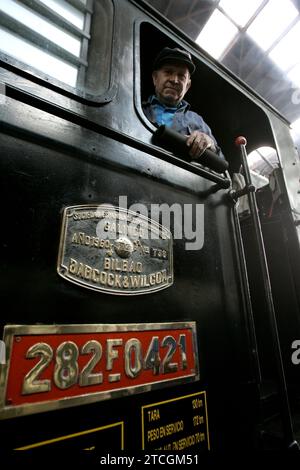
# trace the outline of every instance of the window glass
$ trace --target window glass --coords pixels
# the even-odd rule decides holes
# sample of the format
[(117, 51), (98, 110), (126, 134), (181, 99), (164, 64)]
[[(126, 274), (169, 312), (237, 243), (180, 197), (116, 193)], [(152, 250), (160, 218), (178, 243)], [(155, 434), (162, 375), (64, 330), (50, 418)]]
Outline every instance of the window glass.
[(276, 150), (271, 147), (261, 147), (251, 152), (248, 156), (248, 161), (249, 167), (253, 174), (260, 175), (264, 177), (268, 178), (275, 168), (279, 167), (279, 162)]
[[(80, 29), (84, 29), (84, 22), (85, 16), (83, 12), (75, 8), (63, 0), (39, 0), (44, 4), (73, 24)], [(80, 0), (85, 6), (86, 4), (86, 0)]]
[[(16, 20), (50, 40), (76, 56), (80, 55), (81, 40), (64, 31), (45, 19), (40, 15), (12, 0), (5, 0), (5, 2), (0, 2), (0, 9)], [(5, 47), (5, 44), (1, 44), (1, 48)]]
[(0, 39), (1, 49), (8, 54), (23, 62), (26, 57), (26, 63), (32, 67), (36, 67), (43, 72), (71, 86), (76, 86), (77, 72), (77, 68), (55, 57), (33, 45), (28, 42), (4, 29), (0, 28)]
[(111, 80), (111, 69), (113, 22), (114, 11), (112, 0), (80, 0), (76, 2), (65, 0), (45, 0), (35, 1), (27, 0), (22, 3), (15, 0), (0, 1), (0, 59), (4, 67), (10, 63), (18, 69), (25, 70), (30, 80), (30, 74), (45, 79), (45, 86), (52, 84), (75, 94), (85, 99), (95, 101), (102, 101), (102, 96), (110, 90)]

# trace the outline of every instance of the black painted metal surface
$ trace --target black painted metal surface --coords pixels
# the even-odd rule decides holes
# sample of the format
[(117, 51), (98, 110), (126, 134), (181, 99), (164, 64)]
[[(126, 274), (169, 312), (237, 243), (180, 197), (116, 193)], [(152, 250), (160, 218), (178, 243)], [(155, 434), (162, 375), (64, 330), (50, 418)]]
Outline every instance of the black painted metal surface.
[[(80, 406), (4, 420), (0, 422), (2, 445), (7, 448), (18, 448), (38, 441), (49, 442), (42, 447), (50, 450), (52, 445), (75, 450), (88, 448), (97, 454), (109, 450), (134, 452), (142, 448), (143, 440), (141, 414), (144, 407), (170, 400), (175, 406), (165, 407), (165, 424), (177, 421), (177, 401), (183, 397), (206, 392), (207, 416), (206, 447), (195, 445), (185, 449), (197, 452), (208, 447), (208, 437), (211, 449), (256, 448), (258, 436), (258, 395), (259, 377), (251, 312), (243, 254), (236, 216), (228, 192), (228, 175), (218, 175), (206, 168), (194, 166), (151, 144), (153, 130), (142, 115), (137, 99), (139, 74), (134, 75), (135, 54), (139, 46), (138, 33), (133, 29), (134, 18), (147, 20), (146, 13), (139, 10), (132, 3), (116, 2), (114, 25), (118, 35), (115, 39), (112, 67), (112, 85), (100, 104), (77, 98), (53, 85), (48, 85), (13, 66), (3, 64), (2, 78), (7, 84), (7, 94), (1, 110), (1, 195), (2, 199), (1, 262), (1, 302), (8, 305), (1, 315), (1, 330), (7, 324), (35, 325), (154, 323), (196, 321), (200, 381)], [(188, 236), (173, 240), (174, 283), (167, 288), (152, 294), (123, 297), (91, 290), (69, 282), (56, 274), (63, 211), (68, 206), (106, 204), (120, 206), (120, 197), (126, 197), (128, 208), (140, 203), (150, 211), (153, 204), (177, 205), (181, 218), (178, 223), (183, 227), (189, 222), (192, 208), (193, 229), (203, 241), (196, 250), (187, 250)], [(217, 119), (219, 137), (224, 136), (225, 148), (230, 149), (230, 139), (241, 125), (232, 115), (224, 130)], [(156, 449), (168, 444), (166, 440), (146, 439), (146, 449)], [(240, 97), (247, 109), (257, 106), (232, 86), (231, 96)], [(182, 407), (190, 423), (197, 414), (191, 403), (190, 414)], [(195, 219), (196, 207), (204, 207), (204, 218)], [(254, 126), (246, 116), (244, 123), (254, 133)], [(216, 71), (210, 71), (216, 82), (223, 81)], [(176, 40), (176, 35), (166, 27), (165, 34)], [(101, 427), (100, 435), (84, 432)], [(111, 424), (122, 422), (122, 427), (106, 428)], [(170, 230), (175, 233), (176, 225), (172, 219)], [(265, 121), (265, 115), (259, 110), (260, 120)], [(230, 162), (237, 163), (234, 151)], [(264, 134), (269, 138), (271, 133), (268, 127)], [(82, 433), (78, 439), (70, 438), (77, 433)], [(60, 436), (70, 436), (63, 441), (57, 440)], [(189, 47), (181, 36), (178, 41)], [(153, 419), (159, 421), (155, 413)]]

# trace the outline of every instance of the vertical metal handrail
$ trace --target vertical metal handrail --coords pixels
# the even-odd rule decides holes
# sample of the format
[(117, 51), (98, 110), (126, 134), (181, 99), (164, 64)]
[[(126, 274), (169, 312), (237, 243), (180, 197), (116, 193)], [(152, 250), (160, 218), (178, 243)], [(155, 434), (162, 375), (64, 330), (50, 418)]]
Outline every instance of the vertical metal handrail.
[[(236, 234), (235, 241), (238, 250), (239, 256), (239, 263), (240, 277), (242, 281), (243, 289), (243, 301), (246, 308), (248, 325), (249, 332), (249, 336), (253, 369), (256, 382), (260, 387), (261, 381), (261, 372), (259, 360), (258, 355), (258, 350), (253, 313), (249, 283), (248, 279), (248, 275), (246, 267), (246, 262), (241, 230), (239, 219), (236, 206), (233, 209), (233, 217)], [(236, 199), (234, 202), (236, 203)]]
[(247, 154), (246, 149), (247, 141), (245, 137), (239, 136), (235, 142), (240, 149), (245, 181), (246, 186), (242, 192), (247, 194), (249, 203), (250, 211), (255, 233), (259, 256), (259, 260), (263, 278), (264, 290), (266, 295), (267, 307), (271, 332), (272, 344), (275, 356), (278, 388), (281, 406), (280, 414), (281, 414), (284, 435), (286, 442), (287, 448), (293, 450), (300, 450), (299, 443), (295, 440), (291, 415), (285, 376), (282, 358), (276, 318), (274, 306), (269, 273), (264, 244), (262, 232), (255, 195), (247, 160)]

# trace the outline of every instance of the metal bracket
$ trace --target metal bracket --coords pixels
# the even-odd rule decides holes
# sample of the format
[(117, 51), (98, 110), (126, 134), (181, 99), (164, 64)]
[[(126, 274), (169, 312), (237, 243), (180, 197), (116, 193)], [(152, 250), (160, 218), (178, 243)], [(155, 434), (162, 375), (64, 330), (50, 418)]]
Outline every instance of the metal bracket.
[(236, 202), (239, 198), (247, 194), (254, 193), (256, 188), (255, 187), (253, 184), (248, 184), (243, 188), (239, 190), (231, 190), (229, 193), (230, 197)]

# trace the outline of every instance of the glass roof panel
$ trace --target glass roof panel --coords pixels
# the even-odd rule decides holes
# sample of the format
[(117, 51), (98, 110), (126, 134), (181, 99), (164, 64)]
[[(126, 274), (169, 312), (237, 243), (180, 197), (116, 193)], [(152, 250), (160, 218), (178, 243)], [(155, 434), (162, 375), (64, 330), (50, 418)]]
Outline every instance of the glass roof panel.
[(238, 25), (242, 27), (246, 25), (246, 24), (250, 19), (262, 3), (262, 0), (240, 1), (242, 0), (221, 0), (219, 5)]
[[(238, 31), (235, 25), (222, 13), (217, 9), (215, 10), (195, 41), (200, 46), (216, 59), (220, 57), (226, 48), (230, 43)], [(221, 32), (221, 34), (217, 34), (217, 32)]]
[(249, 35), (265, 52), (285, 30), (298, 15), (298, 11), (291, 0), (270, 0), (247, 29)]
[(300, 61), (300, 48), (295, 45), (300, 43), (300, 22), (298, 21), (277, 45), (272, 50), (269, 54), (269, 56), (281, 69), (286, 70), (293, 66)]

